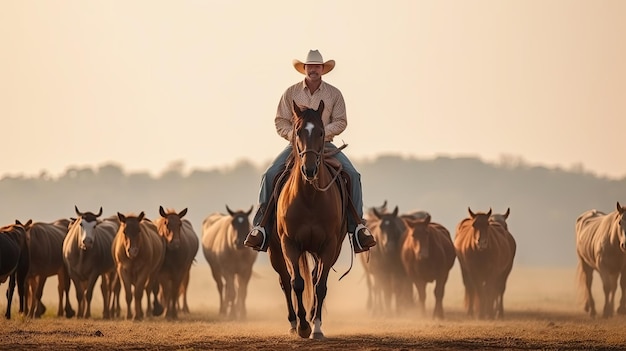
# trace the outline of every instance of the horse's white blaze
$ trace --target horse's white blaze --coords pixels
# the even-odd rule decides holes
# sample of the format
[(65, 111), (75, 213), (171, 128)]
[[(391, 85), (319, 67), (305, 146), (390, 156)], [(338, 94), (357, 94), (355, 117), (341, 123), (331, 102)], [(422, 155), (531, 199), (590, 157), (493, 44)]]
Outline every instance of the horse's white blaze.
[(312, 124), (314, 123), (308, 122), (306, 126), (305, 127), (305, 128), (308, 132), (309, 134), (309, 138), (312, 134), (312, 132), (315, 126)]
[(243, 223), (244, 222), (244, 218), (240, 217), (238, 217), (237, 220), (239, 223)]
[(84, 221), (86, 220), (81, 220), (81, 238), (80, 236), (81, 243), (85, 241), (85, 239), (90, 238), (93, 242), (94, 238), (94, 229), (97, 222), (96, 221), (90, 222)]

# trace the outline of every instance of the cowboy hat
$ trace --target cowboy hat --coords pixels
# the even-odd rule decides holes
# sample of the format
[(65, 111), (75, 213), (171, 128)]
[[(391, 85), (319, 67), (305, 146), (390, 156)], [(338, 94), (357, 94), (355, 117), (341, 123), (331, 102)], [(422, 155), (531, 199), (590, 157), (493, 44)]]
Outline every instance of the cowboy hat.
[(296, 70), (302, 74), (306, 74), (305, 72), (304, 65), (309, 64), (320, 64), (324, 65), (322, 75), (332, 71), (335, 65), (335, 60), (329, 60), (324, 63), (321, 53), (317, 50), (310, 50), (308, 54), (305, 62), (302, 62), (296, 59), (293, 60), (293, 65)]

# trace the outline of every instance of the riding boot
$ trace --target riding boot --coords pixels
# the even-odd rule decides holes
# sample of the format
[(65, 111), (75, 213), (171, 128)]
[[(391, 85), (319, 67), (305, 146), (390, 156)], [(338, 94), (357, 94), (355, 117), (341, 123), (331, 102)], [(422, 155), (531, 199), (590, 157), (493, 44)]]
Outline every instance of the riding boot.
[(267, 207), (267, 203), (261, 203), (257, 211), (253, 220), (253, 227), (247, 236), (244, 242), (244, 245), (253, 249), (257, 251), (267, 251), (269, 244), (267, 237), (267, 233), (265, 228), (260, 225), (265, 213)]
[(367, 227), (362, 223), (366, 222), (363, 219), (362, 222), (355, 227), (352, 224), (351, 228), (354, 227), (354, 229), (348, 233), (349, 237), (352, 242), (354, 251), (356, 253), (360, 253), (365, 251), (369, 251), (370, 248), (376, 245), (376, 241)]

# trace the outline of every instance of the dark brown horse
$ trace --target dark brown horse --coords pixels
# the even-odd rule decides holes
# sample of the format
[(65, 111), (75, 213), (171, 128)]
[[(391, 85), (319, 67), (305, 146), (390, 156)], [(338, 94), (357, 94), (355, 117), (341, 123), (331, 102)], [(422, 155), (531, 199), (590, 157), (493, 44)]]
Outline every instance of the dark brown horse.
[(578, 259), (578, 272), (579, 284), (584, 293), (584, 309), (592, 318), (596, 316), (595, 302), (593, 298), (591, 289), (594, 271), (598, 272), (602, 281), (604, 298), (603, 318), (613, 317), (614, 311), (614, 302), (619, 278), (622, 294), (618, 309), (618, 314), (626, 314), (626, 253), (626, 208), (617, 203), (616, 209), (610, 213), (606, 214), (594, 209), (586, 211), (579, 216), (576, 221), (576, 247)]
[(246, 248), (243, 244), (246, 236), (251, 228), (249, 217), (252, 207), (247, 211), (240, 210), (234, 211), (226, 206), (228, 214), (214, 213), (204, 219), (202, 229), (202, 248), (204, 256), (210, 266), (213, 278), (216, 283), (220, 301), (219, 314), (234, 319), (243, 319), (247, 318), (246, 301), (248, 286), (253, 270), (253, 266), (257, 257), (257, 252)]
[[(338, 174), (326, 164), (325, 156), (325, 131), (321, 116), (325, 106), (321, 100), (317, 110), (309, 109), (302, 110), (294, 103), (292, 150), (293, 163), (290, 174), (280, 194), (277, 202), (276, 223), (278, 235), (270, 238), (269, 254), (272, 265), (280, 277), (280, 282), (286, 298), (291, 331), (303, 338), (308, 338), (312, 332), (307, 313), (314, 324), (313, 337), (320, 339), (324, 338), (321, 328), (322, 320), (322, 309), (327, 291), (327, 281), (329, 272), (339, 256), (342, 244), (347, 232), (346, 207), (342, 201), (346, 195), (340, 186), (336, 186)], [(295, 309), (292, 298), (292, 292), (296, 294)], [(310, 270), (309, 259), (313, 260), (314, 268)]]
[[(118, 212), (118, 217), (121, 223), (112, 245), (112, 252), (121, 284), (124, 288), (127, 307), (126, 319), (142, 320), (144, 316), (142, 301), (144, 290), (147, 294), (147, 313), (162, 314), (161, 306), (155, 303), (154, 310), (150, 303), (150, 293), (153, 292), (153, 287), (158, 285), (159, 274), (164, 260), (165, 252), (165, 240), (159, 236), (155, 224), (145, 218), (144, 211), (137, 215), (125, 215)], [(135, 311), (134, 315), (130, 308), (134, 297)]]
[(454, 245), (461, 269), (463, 282), (465, 287), (465, 297), (467, 312), (469, 316), (476, 316), (481, 319), (488, 318), (502, 317), (502, 315), (497, 315), (496, 302), (503, 283), (507, 278), (512, 266), (515, 254), (515, 247), (511, 245), (510, 233), (498, 223), (489, 219), (493, 211), (475, 213), (468, 207), (469, 217), (464, 219), (457, 225)]
[(405, 219), (408, 229), (402, 248), (402, 261), (408, 276), (415, 286), (418, 293), (418, 307), (421, 313), (425, 311), (426, 285), (430, 282), (435, 282), (434, 294), (435, 302), (433, 317), (444, 319), (443, 300), (445, 289), (449, 274), (456, 258), (454, 245), (448, 230), (439, 223), (432, 222), (430, 213), (424, 212), (413, 214)]
[(176, 305), (180, 292), (184, 282), (188, 278), (191, 266), (199, 247), (199, 240), (190, 221), (183, 218), (187, 213), (187, 207), (179, 212), (169, 209), (166, 212), (161, 205), (159, 211), (160, 216), (156, 221), (158, 233), (161, 237), (165, 239), (165, 255), (159, 278), (160, 284), (162, 288), (162, 296), (166, 313), (165, 315), (167, 319), (174, 319), (178, 318)]
[(388, 315), (400, 314), (412, 306), (412, 283), (408, 278), (401, 259), (401, 250), (407, 231), (406, 224), (398, 214), (398, 206), (389, 212), (371, 208), (367, 225), (378, 244), (371, 248), (368, 255), (360, 255), (361, 262), (365, 268), (366, 277), (371, 285), (371, 301), (367, 302), (371, 313), (375, 315), (381, 314)]
[(107, 319), (111, 317), (110, 307), (113, 285), (117, 278), (117, 274), (111, 250), (113, 240), (119, 228), (119, 222), (110, 220), (103, 220), (99, 218), (102, 214), (102, 206), (97, 214), (90, 212), (81, 212), (75, 205), (75, 211), (78, 217), (69, 226), (69, 230), (63, 245), (63, 255), (70, 277), (74, 284), (78, 305), (78, 318), (91, 318), (91, 303), (96, 280), (101, 276), (101, 290), (103, 298), (103, 318)]
[(29, 259), (29, 251), (26, 238), (26, 229), (17, 220), (15, 224), (8, 225), (0, 228), (0, 283), (4, 283), (9, 278), (9, 286), (6, 293), (7, 299), (7, 307), (5, 315), (7, 319), (11, 319), (11, 310), (14, 291), (17, 284), (19, 299), (19, 312), (23, 314), (25, 307), (25, 292), (26, 280), (30, 262)]
[(59, 220), (53, 223), (37, 222), (33, 223), (30, 219), (25, 225), (30, 256), (30, 263), (27, 281), (28, 309), (27, 316), (38, 318), (45, 312), (46, 308), (41, 301), (45, 284), (48, 277), (57, 275), (58, 281), (58, 303), (57, 316), (63, 316), (64, 312), (67, 318), (73, 317), (75, 313), (71, 306), (69, 298), (70, 280), (69, 274), (63, 258), (63, 243), (68, 231), (67, 222), (63, 220)]

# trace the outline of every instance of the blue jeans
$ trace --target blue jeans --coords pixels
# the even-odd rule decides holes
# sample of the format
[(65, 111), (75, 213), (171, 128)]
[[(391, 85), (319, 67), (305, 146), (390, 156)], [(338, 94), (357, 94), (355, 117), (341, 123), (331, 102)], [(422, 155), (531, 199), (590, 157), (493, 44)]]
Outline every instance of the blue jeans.
[[(262, 176), (260, 193), (259, 194), (259, 203), (268, 203), (273, 191), (273, 182), (277, 175), (282, 172), (285, 166), (285, 162), (292, 151), (292, 147), (290, 143), (275, 159)], [(351, 196), (359, 219), (363, 218), (363, 208), (362, 193), (361, 176), (344, 153), (340, 151), (334, 156), (342, 165), (344, 170), (349, 176), (351, 180)], [(352, 232), (356, 226), (351, 219), (348, 221), (350, 232)], [(326, 142), (326, 148), (336, 149), (337, 147), (330, 142)]]

